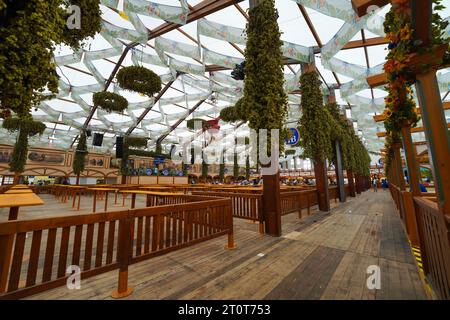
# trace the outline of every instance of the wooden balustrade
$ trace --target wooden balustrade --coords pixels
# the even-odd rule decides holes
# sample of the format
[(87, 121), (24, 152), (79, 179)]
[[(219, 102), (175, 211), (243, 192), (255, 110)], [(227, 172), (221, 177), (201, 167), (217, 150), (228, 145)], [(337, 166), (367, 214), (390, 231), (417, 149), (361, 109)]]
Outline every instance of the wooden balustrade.
[(299, 217), (301, 217), (301, 209), (307, 209), (307, 214), (310, 215), (310, 208), (313, 206), (318, 204), (318, 195), (316, 189), (311, 190), (290, 192), (285, 192), (281, 193), (281, 209), (282, 215), (284, 215), (298, 211)]
[(262, 209), (262, 195), (260, 194), (241, 193), (231, 192), (206, 192), (196, 191), (191, 193), (194, 195), (204, 195), (231, 199), (231, 205), (233, 217), (254, 221), (263, 222)]
[(412, 193), (407, 191), (403, 191), (397, 186), (391, 183), (389, 189), (397, 209), (403, 222), (409, 238), (413, 245), (419, 245), (421, 249), (421, 255), (424, 271), (434, 290), (440, 299), (450, 299), (450, 219), (442, 214), (439, 210), (437, 203), (431, 199), (422, 196), (418, 197), (413, 197)]
[(449, 217), (443, 215), (439, 209), (437, 203), (421, 197), (414, 197), (414, 201), (416, 210), (417, 224), (421, 247), (422, 259), (424, 271), (435, 292), (440, 299), (450, 299), (450, 221)]
[(0, 224), (0, 299), (16, 299), (61, 286), (66, 284), (70, 275), (66, 274), (68, 266), (79, 266), (83, 279), (119, 268), (119, 287), (112, 297), (122, 297), (130, 293), (127, 282), (129, 265), (143, 260), (220, 236), (228, 233), (228, 248), (234, 247), (231, 203), (230, 199), (220, 199), (209, 197), (185, 198), (188, 203), (177, 204), (114, 212), (96, 213), (32, 220), (6, 222)]

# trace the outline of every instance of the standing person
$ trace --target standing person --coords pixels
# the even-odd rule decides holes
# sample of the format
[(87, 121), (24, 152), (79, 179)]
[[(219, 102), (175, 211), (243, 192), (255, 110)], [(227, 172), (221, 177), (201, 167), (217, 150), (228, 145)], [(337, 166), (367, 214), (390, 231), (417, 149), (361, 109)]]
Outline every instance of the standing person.
[(374, 192), (377, 192), (378, 190), (378, 183), (377, 178), (374, 178), (373, 181), (373, 186)]

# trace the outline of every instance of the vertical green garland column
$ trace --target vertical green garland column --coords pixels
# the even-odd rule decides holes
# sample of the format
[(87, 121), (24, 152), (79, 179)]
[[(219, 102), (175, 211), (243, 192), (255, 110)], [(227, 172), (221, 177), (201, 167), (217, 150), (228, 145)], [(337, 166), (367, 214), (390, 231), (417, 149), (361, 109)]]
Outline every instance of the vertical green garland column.
[(221, 162), (219, 168), (219, 180), (222, 182), (224, 182), (225, 174), (225, 154), (224, 156), (225, 151), (223, 149), (222, 153), (222, 157)]
[[(249, 20), (247, 27), (247, 40), (245, 54), (245, 84), (242, 104), (247, 111), (249, 127), (257, 131), (261, 129), (275, 129), (282, 130), (287, 111), (287, 97), (283, 89), (284, 79), (281, 48), (283, 44), (280, 39), (281, 35), (277, 21), (278, 15), (274, 0), (260, 0), (258, 1), (250, 1)], [(263, 211), (266, 233), (275, 236), (281, 236), (281, 209), (279, 175), (279, 170), (274, 174), (263, 176)], [(276, 167), (278, 170), (278, 159), (276, 159)]]
[(303, 157), (312, 159), (314, 166), (315, 177), (319, 200), (319, 210), (326, 212), (330, 210), (330, 205), (328, 185), (326, 159), (333, 159), (329, 123), (329, 115), (323, 104), (323, 99), (320, 86), (321, 84), (314, 63), (312, 63), (303, 67), (303, 73), (300, 80), (302, 92), (302, 99), (301, 104), (302, 116), (299, 123), (300, 144), (304, 150)]
[(73, 171), (75, 175), (76, 173), (76, 185), (79, 185), (80, 175), (84, 170), (85, 168), (85, 159), (87, 155), (87, 148), (86, 139), (87, 141), (86, 133), (83, 131), (80, 135), (77, 147), (75, 153), (73, 163)]
[(233, 176), (235, 180), (236, 182), (237, 180), (239, 175), (239, 171), (238, 156), (236, 150), (235, 151), (234, 155), (233, 170)]

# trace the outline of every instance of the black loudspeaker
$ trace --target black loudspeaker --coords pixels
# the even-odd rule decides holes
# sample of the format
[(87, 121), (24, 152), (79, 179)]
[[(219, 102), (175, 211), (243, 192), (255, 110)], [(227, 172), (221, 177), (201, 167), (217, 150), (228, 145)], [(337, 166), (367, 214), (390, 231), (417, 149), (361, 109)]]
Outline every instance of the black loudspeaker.
[(122, 137), (116, 137), (116, 158), (120, 159), (123, 158), (123, 144), (124, 138)]
[(93, 137), (93, 146), (102, 146), (103, 138), (104, 135), (99, 133), (95, 133)]

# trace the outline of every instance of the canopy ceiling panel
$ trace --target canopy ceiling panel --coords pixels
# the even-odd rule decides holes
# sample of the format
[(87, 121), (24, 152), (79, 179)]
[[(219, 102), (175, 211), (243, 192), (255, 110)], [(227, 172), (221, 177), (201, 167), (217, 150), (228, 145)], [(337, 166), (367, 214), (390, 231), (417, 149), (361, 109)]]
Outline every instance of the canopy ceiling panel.
[[(197, 134), (186, 128), (186, 120), (194, 118), (209, 120), (217, 118), (221, 109), (234, 104), (242, 94), (243, 82), (235, 80), (230, 76), (230, 69), (243, 60), (246, 40), (245, 29), (248, 17), (248, 1), (230, 0), (211, 1), (193, 0), (101, 0), (103, 24), (102, 31), (77, 52), (63, 46), (54, 50), (60, 82), (59, 93), (56, 98), (43, 102), (32, 116), (47, 123), (48, 128), (42, 137), (31, 139), (31, 145), (50, 145), (65, 148), (73, 146), (81, 129), (89, 127), (96, 131), (106, 133), (103, 151), (114, 149), (115, 135), (122, 135), (127, 132), (150, 138), (151, 147), (162, 134), (169, 134), (163, 141), (163, 146)], [(367, 75), (379, 73), (382, 69), (387, 52), (385, 43), (364, 47), (365, 42), (384, 36), (383, 22), (389, 6), (358, 20), (349, 0), (277, 0), (276, 5), (279, 12), (279, 23), (284, 43), (283, 54), (291, 63), (285, 66), (285, 89), (289, 95), (290, 108), (287, 123), (291, 127), (300, 117), (301, 89), (299, 85), (300, 64), (310, 62), (312, 51), (323, 83), (324, 92), (335, 87), (337, 101), (346, 111), (361, 133), (370, 152), (378, 152), (384, 141), (375, 134), (383, 130), (382, 125), (373, 121), (373, 115), (383, 112), (385, 91), (381, 88), (370, 89), (366, 80)], [(164, 86), (170, 86), (158, 100), (120, 89), (113, 76), (117, 66), (142, 65), (152, 70), (160, 76)], [(104, 112), (93, 107), (92, 94), (104, 90), (119, 93), (129, 101), (129, 108), (122, 114)], [(439, 72), (438, 78), (443, 97), (450, 89), (450, 71), (444, 70)], [(229, 130), (248, 135), (248, 127), (241, 123), (226, 124), (220, 121), (221, 130)], [(12, 136), (1, 131), (0, 138), (11, 142)], [(205, 101), (189, 115), (188, 111), (201, 101)], [(448, 16), (450, 12), (447, 8), (444, 14)], [(178, 123), (178, 128), (170, 128)]]

